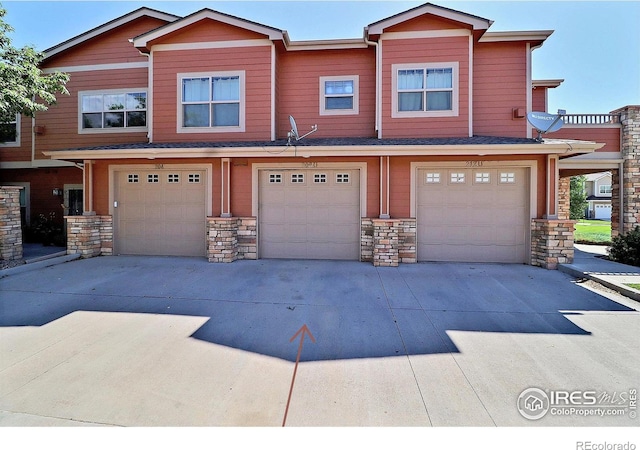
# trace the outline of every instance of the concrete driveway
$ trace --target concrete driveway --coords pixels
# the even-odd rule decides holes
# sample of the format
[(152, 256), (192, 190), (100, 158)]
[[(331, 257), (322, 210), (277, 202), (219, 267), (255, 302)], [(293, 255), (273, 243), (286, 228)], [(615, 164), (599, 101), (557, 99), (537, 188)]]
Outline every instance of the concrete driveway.
[[(289, 340), (306, 323), (315, 340), (305, 337), (286, 422), (286, 426), (639, 426), (628, 397), (640, 379), (637, 355), (640, 320), (637, 303), (612, 292), (597, 291), (565, 274), (522, 265), (478, 264), (417, 264), (385, 269), (358, 262), (259, 260), (212, 265), (199, 258), (105, 257), (75, 261), (0, 279), (0, 426), (81, 425), (152, 426), (282, 426), (300, 340)], [(532, 386), (546, 392), (595, 392), (603, 417), (585, 410), (588, 396), (574, 410), (561, 414), (550, 410), (539, 420), (526, 419), (519, 409), (521, 393)]]

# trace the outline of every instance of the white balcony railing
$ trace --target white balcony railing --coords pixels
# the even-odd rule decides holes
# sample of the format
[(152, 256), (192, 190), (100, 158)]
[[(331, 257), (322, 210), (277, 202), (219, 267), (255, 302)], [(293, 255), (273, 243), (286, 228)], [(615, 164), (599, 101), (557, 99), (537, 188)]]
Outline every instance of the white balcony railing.
[(566, 114), (561, 117), (566, 125), (603, 125), (620, 124), (620, 114)]

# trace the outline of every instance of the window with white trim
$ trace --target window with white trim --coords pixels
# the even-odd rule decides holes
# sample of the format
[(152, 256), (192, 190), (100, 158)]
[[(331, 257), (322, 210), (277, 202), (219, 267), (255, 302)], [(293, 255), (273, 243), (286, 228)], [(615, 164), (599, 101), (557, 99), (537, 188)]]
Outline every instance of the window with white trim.
[(133, 89), (129, 90), (85, 91), (79, 93), (79, 133), (94, 133), (136, 131), (142, 131), (147, 129), (147, 94), (146, 89)]
[(200, 183), (200, 174), (196, 173), (194, 174), (188, 174), (188, 183)]
[(298, 183), (296, 184), (304, 183), (304, 174), (300, 173), (299, 174), (295, 173), (293, 174), (291, 174), (291, 183)]
[(454, 184), (466, 183), (465, 182), (465, 174), (464, 172), (460, 172), (458, 173), (454, 172), (450, 174), (450, 182)]
[(245, 108), (244, 95), (244, 70), (235, 72), (219, 72), (208, 74), (179, 74), (179, 91), (178, 132), (244, 132), (244, 112)]
[(139, 175), (137, 174), (128, 174), (128, 183), (139, 183)]
[(336, 183), (339, 184), (346, 184), (350, 183), (350, 178), (349, 173), (337, 173), (336, 176)]
[(515, 183), (515, 173), (511, 172), (502, 172), (500, 175), (500, 183)]
[(20, 145), (20, 132), (19, 134), (20, 126), (20, 115), (18, 114), (5, 121), (0, 121), (0, 147), (16, 147)]
[(343, 115), (358, 114), (359, 110), (359, 78), (356, 74), (351, 76), (330, 76), (320, 77), (320, 115)]
[(282, 175), (280, 174), (269, 174), (269, 183), (272, 184), (277, 184), (282, 183)]
[(315, 173), (314, 176), (314, 183), (326, 183), (327, 181), (327, 175), (323, 173)]
[(392, 80), (393, 84), (392, 107), (392, 117), (396, 118), (411, 117), (431, 117), (458, 116), (458, 62), (444, 62), (442, 63), (405, 64), (392, 64)]
[(490, 174), (486, 172), (476, 172), (475, 175), (475, 183), (482, 184), (490, 183)]
[(159, 183), (159, 175), (157, 174), (148, 174), (147, 178), (147, 182), (150, 183)]
[(612, 189), (611, 185), (600, 185), (599, 188), (599, 194), (610, 194), (612, 193)]
[(427, 173), (425, 178), (425, 182), (429, 184), (436, 183), (440, 183), (440, 173)]
[(168, 174), (168, 175), (167, 179), (168, 183), (179, 183), (180, 181), (180, 175), (178, 174)]

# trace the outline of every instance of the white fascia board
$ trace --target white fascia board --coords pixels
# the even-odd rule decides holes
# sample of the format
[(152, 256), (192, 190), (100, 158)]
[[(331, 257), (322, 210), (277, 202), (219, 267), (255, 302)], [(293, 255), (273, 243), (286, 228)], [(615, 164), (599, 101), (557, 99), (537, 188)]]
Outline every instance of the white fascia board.
[(198, 158), (222, 157), (226, 158), (241, 157), (245, 158), (250, 157), (260, 158), (269, 157), (289, 157), (297, 155), (324, 157), (328, 156), (357, 157), (380, 156), (465, 156), (555, 154), (561, 155), (587, 153), (592, 152), (604, 145), (586, 141), (556, 141), (552, 143), (535, 144), (493, 145), (405, 145), (387, 146), (375, 145), (329, 146), (278, 147), (274, 146), (264, 147), (156, 148), (119, 150), (107, 149), (56, 151), (43, 152), (45, 155), (56, 159), (73, 161), (89, 159), (93, 160), (128, 159)]
[(428, 14), (466, 24), (470, 26), (475, 30), (485, 30), (489, 28), (493, 22), (491, 20), (485, 19), (449, 9), (440, 7), (435, 5), (427, 4), (396, 15), (378, 22), (369, 25), (364, 31), (369, 35), (373, 35), (382, 34), (385, 29), (421, 16)]
[(551, 30), (539, 30), (535, 31), (515, 31), (493, 32), (486, 32), (479, 40), (480, 43), (500, 42), (534, 41), (544, 41), (555, 31)]
[(113, 20), (64, 42), (44, 51), (45, 60), (66, 50), (107, 32), (117, 28), (130, 22), (145, 16), (169, 22), (177, 21), (179, 17), (174, 15), (151, 9), (145, 8), (141, 8), (133, 12)]
[(563, 79), (549, 79), (545, 80), (533, 80), (531, 85), (535, 88), (536, 87), (540, 87), (555, 88), (560, 86), (565, 80)]
[(340, 39), (338, 40), (328, 40), (306, 41), (293, 41), (288, 44), (287, 49), (289, 51), (298, 51), (321, 50), (332, 50), (355, 49), (361, 49), (369, 47), (369, 46), (364, 39)]
[(131, 41), (136, 48), (145, 48), (150, 41), (157, 39), (191, 25), (205, 19), (209, 19), (268, 36), (269, 40), (285, 40), (286, 32), (262, 25), (208, 9), (204, 9), (198, 12), (157, 29), (133, 38)]

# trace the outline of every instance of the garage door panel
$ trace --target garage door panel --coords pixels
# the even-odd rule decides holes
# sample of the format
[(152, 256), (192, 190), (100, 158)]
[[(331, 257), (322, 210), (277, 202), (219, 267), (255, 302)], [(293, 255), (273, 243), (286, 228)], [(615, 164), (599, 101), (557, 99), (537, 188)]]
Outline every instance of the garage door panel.
[(116, 252), (124, 254), (195, 256), (205, 256), (206, 183), (202, 182), (206, 172), (202, 170), (176, 170), (149, 170), (117, 171), (115, 175), (117, 208), (115, 212), (115, 226), (114, 235)]
[[(260, 170), (259, 175), (259, 253), (262, 258), (338, 259), (359, 259), (360, 231), (360, 209), (359, 170), (336, 170), (302, 169), (289, 171)], [(281, 173), (283, 181), (275, 194), (273, 184), (269, 183), (270, 174)], [(292, 182), (293, 177), (304, 182)], [(340, 184), (337, 179), (349, 181)]]
[[(499, 262), (526, 262), (526, 245), (529, 227), (528, 206), (529, 199), (528, 170), (523, 168), (493, 169), (477, 169), (440, 168), (436, 169), (419, 169), (417, 173), (416, 200), (418, 259), (422, 261)], [(433, 176), (439, 173), (440, 179)]]

